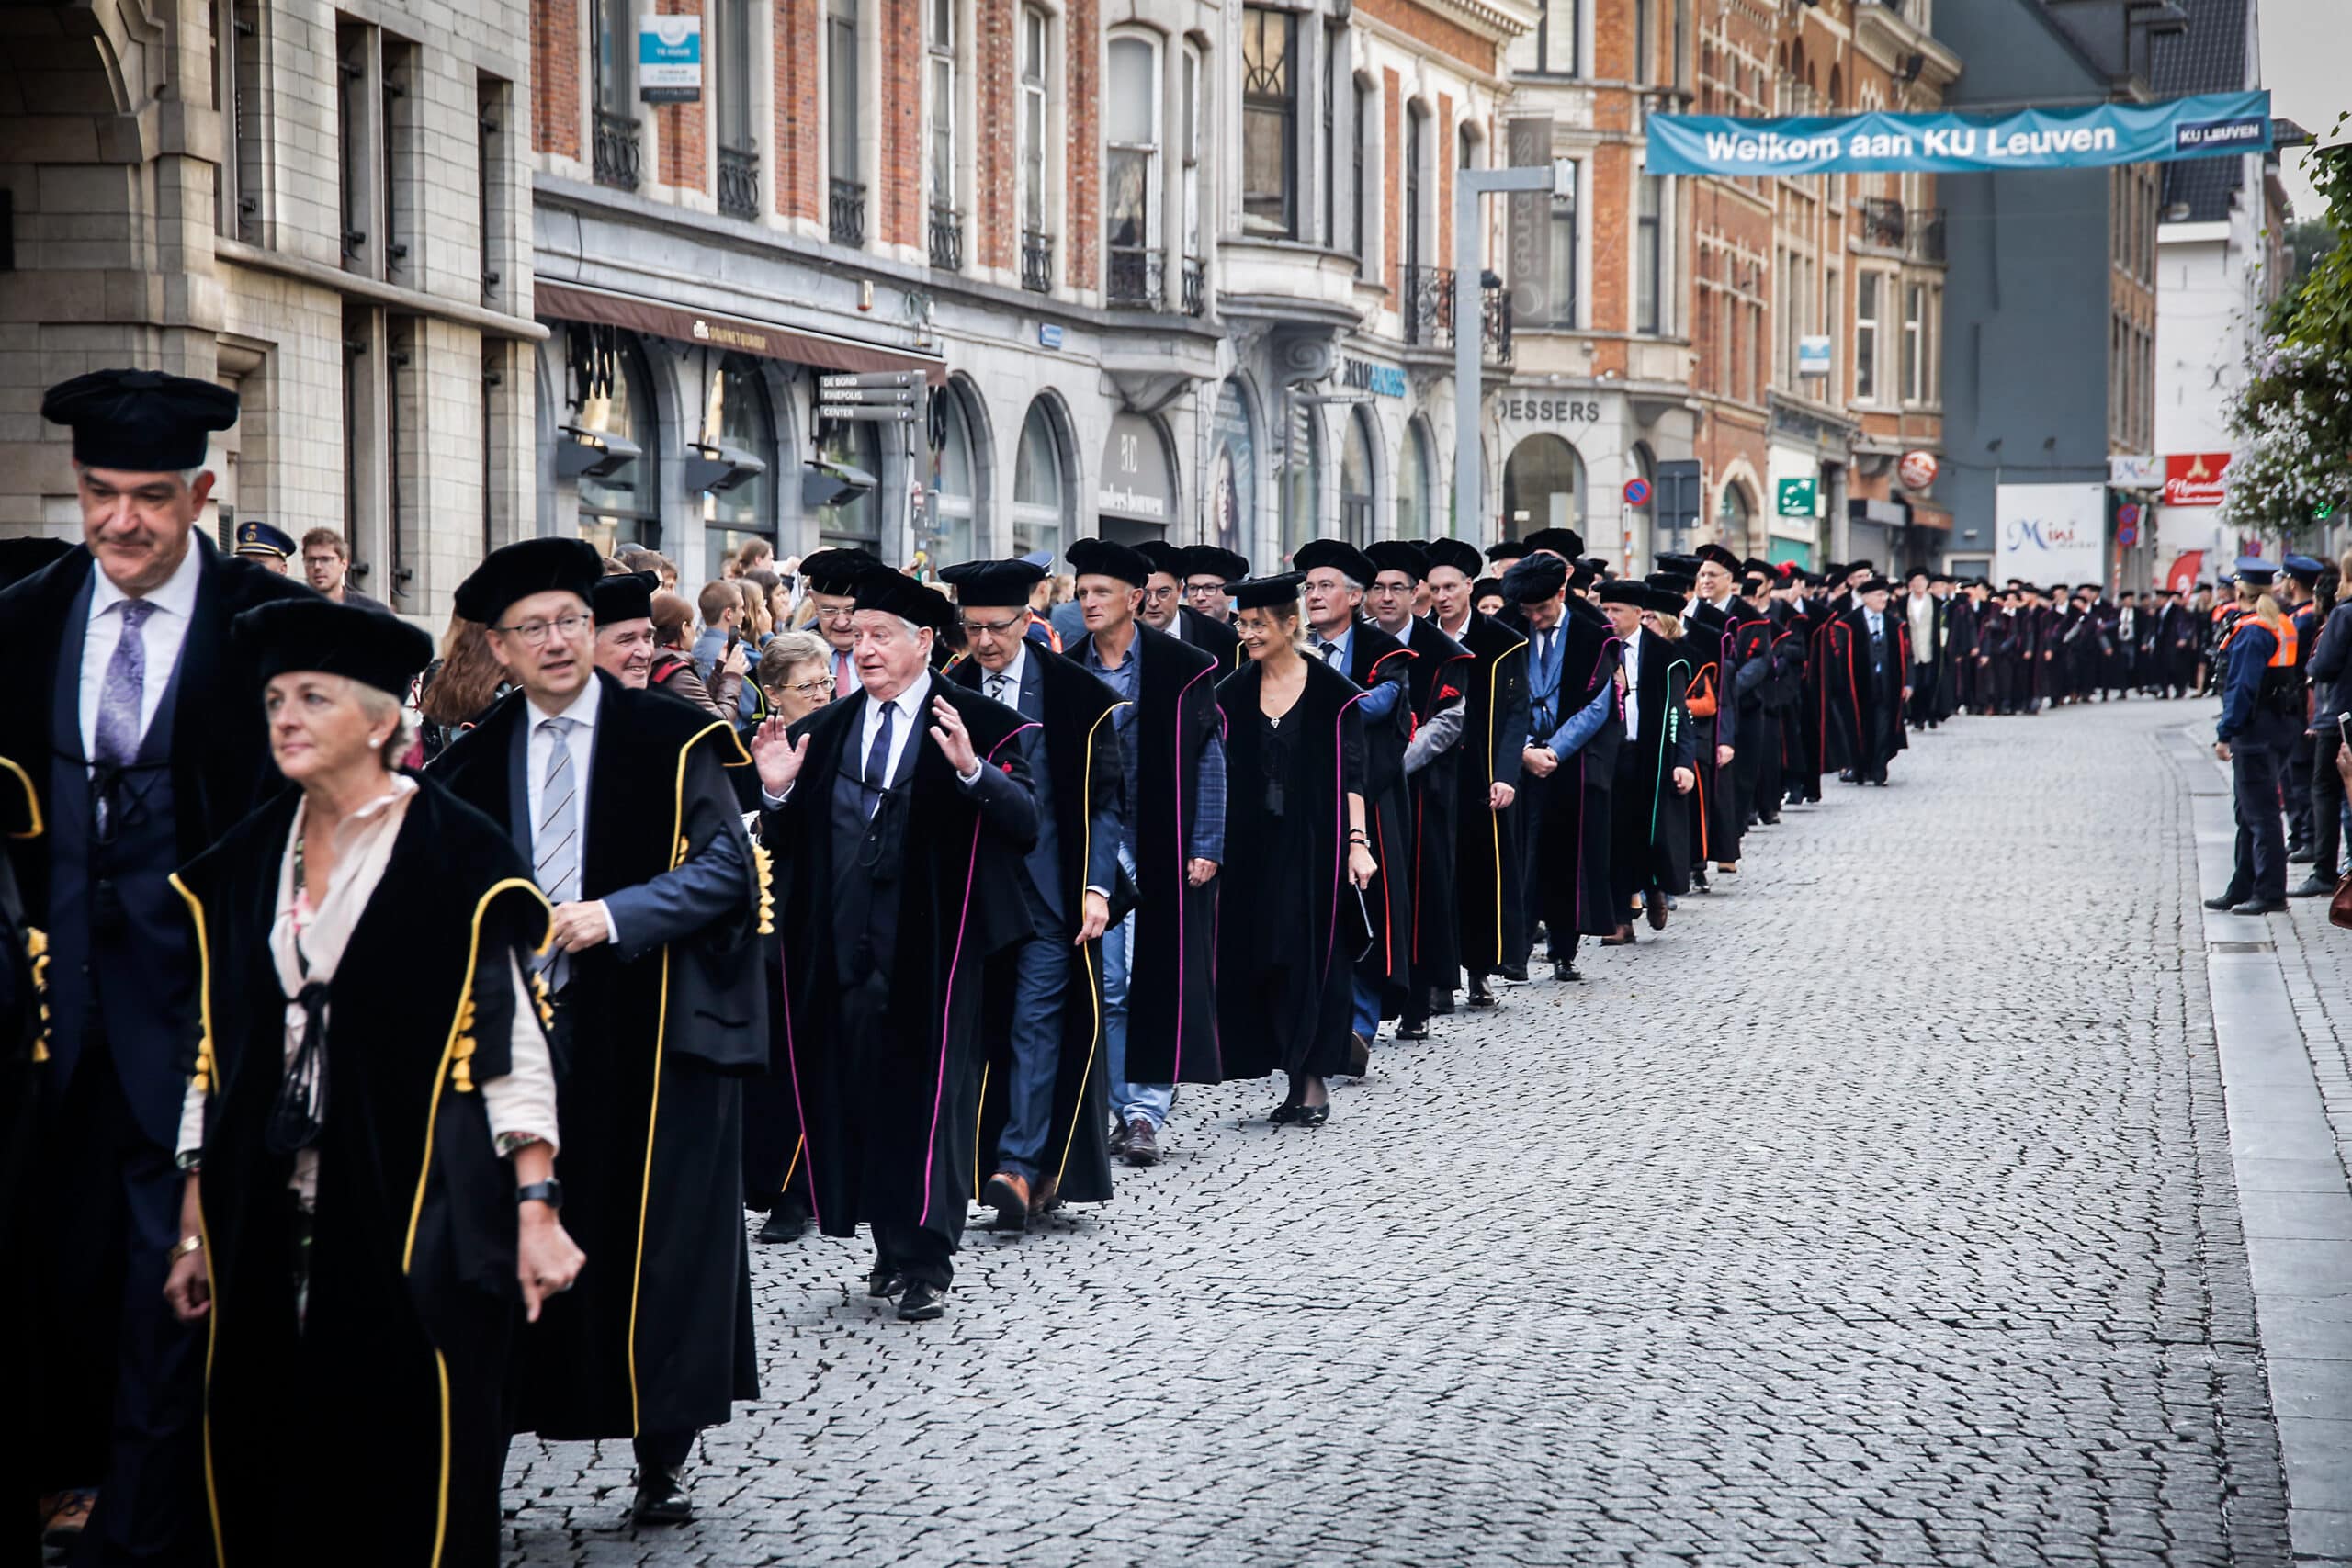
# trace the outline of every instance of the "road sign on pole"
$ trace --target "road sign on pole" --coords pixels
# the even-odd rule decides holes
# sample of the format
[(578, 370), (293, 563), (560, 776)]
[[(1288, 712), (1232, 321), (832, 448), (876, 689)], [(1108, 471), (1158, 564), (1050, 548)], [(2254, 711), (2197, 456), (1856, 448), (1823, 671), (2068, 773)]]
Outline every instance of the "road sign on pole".
[(819, 378), (820, 394), (829, 394), (835, 391), (863, 389), (920, 389), (925, 385), (924, 372), (909, 370), (823, 375)]
[(892, 405), (820, 403), (817, 406), (817, 417), (821, 420), (876, 422), (911, 423), (919, 418), (919, 411), (911, 407)]
[(902, 388), (831, 388), (820, 389), (820, 401), (828, 404), (881, 405), (912, 407), (922, 401), (925, 394), (921, 389)]

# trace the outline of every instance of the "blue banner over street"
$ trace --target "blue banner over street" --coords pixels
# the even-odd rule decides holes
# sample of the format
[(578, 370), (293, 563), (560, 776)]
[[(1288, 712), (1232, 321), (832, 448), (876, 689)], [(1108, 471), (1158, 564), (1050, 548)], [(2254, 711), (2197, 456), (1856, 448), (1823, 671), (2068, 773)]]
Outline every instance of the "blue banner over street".
[(1868, 113), (1849, 116), (1749, 119), (1707, 116), (1658, 115), (1648, 121), (1647, 171), (1651, 174), (1763, 175), (1845, 171), (1929, 171), (1950, 173), (2089, 167), (2267, 152), (2272, 146), (2270, 99), (2267, 90), (2188, 96), (2148, 104), (2114, 103), (2058, 109), (2030, 109), (1997, 115)]

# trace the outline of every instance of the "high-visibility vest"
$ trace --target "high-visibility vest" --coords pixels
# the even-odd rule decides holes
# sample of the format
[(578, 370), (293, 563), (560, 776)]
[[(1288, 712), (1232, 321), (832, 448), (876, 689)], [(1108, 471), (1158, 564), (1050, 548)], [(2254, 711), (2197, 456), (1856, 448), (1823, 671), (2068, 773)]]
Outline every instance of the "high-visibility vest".
[(1064, 651), (1062, 638), (1048, 618), (1042, 616), (1032, 608), (1025, 612), (1029, 627), (1043, 628), (1046, 635), (1046, 639), (1052, 651), (1058, 653)]

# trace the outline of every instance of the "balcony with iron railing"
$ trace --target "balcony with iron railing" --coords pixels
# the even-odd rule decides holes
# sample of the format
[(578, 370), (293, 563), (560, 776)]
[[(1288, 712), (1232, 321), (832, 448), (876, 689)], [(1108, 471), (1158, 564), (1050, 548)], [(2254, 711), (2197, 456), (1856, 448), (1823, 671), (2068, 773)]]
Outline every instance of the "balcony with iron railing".
[(1866, 196), (1858, 202), (1861, 229), (1860, 240), (1864, 244), (1900, 251), (1905, 243), (1906, 209), (1899, 199)]
[[(1405, 267), (1401, 314), (1405, 343), (1414, 346), (1445, 349), (1453, 347), (1455, 271), (1450, 268), (1425, 266)], [(1488, 365), (1510, 364), (1513, 355), (1513, 317), (1508, 290), (1498, 279), (1481, 281), (1482, 359)]]
[(1113, 246), (1109, 248), (1105, 302), (1115, 309), (1157, 310), (1162, 307), (1164, 296), (1164, 258), (1162, 253), (1153, 248)]
[(756, 220), (760, 214), (759, 160), (756, 151), (721, 144), (718, 148), (718, 201), (720, 211), (730, 216)]
[(1912, 261), (1941, 265), (1946, 262), (1946, 213), (1943, 209), (1916, 209), (1908, 214), (1905, 250), (1907, 257)]
[(632, 117), (616, 115), (599, 107), (594, 115), (594, 178), (597, 183), (632, 191), (639, 186), (641, 175), (641, 154), (639, 122)]
[(960, 213), (947, 207), (933, 204), (929, 210), (929, 253), (931, 264), (934, 268), (951, 272), (962, 271), (964, 247), (963, 220)]
[(1053, 236), (1033, 229), (1024, 229), (1022, 237), (1022, 288), (1031, 291), (1049, 294), (1053, 288), (1055, 240)]
[(866, 187), (863, 183), (832, 176), (829, 183), (829, 233), (833, 242), (846, 245), (861, 246), (865, 243)]
[(1205, 309), (1205, 265), (1200, 258), (1187, 255), (1182, 261), (1182, 308), (1185, 315), (1196, 317), (1203, 316)]

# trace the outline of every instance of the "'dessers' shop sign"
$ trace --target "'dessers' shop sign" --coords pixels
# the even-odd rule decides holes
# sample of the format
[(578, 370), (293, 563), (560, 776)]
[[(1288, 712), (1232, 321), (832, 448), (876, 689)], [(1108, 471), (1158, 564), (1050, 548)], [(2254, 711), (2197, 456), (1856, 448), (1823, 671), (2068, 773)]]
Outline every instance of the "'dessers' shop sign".
[(2254, 92), (2194, 96), (2147, 104), (2109, 104), (1996, 115), (1867, 113), (1854, 116), (1751, 119), (1706, 116), (1658, 115), (1648, 120), (1648, 174), (1768, 175), (1840, 171), (1974, 172), (2087, 167), (2268, 152), (2272, 143), (2269, 94)]

